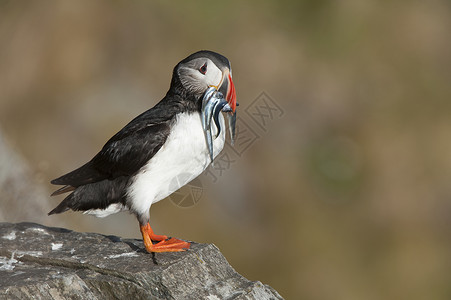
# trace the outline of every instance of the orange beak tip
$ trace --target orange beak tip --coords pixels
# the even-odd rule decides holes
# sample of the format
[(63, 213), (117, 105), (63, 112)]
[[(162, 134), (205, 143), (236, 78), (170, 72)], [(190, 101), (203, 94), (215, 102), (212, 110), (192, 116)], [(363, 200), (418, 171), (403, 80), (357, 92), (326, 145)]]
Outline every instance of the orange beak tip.
[(233, 112), (235, 112), (237, 104), (236, 101), (236, 92), (234, 84), (232, 78), (230, 74), (228, 74), (229, 84), (227, 96), (227, 100)]

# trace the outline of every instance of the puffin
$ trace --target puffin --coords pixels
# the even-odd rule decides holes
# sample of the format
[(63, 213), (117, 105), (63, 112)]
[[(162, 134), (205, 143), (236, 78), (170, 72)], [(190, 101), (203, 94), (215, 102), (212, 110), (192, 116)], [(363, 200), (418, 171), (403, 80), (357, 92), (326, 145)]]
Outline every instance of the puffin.
[(137, 116), (108, 140), (100, 151), (89, 161), (80, 167), (51, 181), (55, 185), (63, 185), (50, 195), (52, 196), (69, 193), (48, 215), (63, 213), (69, 210), (78, 211), (98, 217), (103, 217), (123, 211), (128, 211), (137, 217), (146, 252), (177, 252), (189, 249), (190, 243), (176, 238), (155, 234), (150, 225), (150, 207), (155, 203), (165, 198), (198, 176), (209, 166), (224, 147), (226, 138), (225, 119), (229, 121), (230, 138), (234, 140), (237, 102), (230, 61), (224, 56), (213, 51), (203, 50), (194, 53), (182, 60), (174, 67), (168, 92), (155, 106)]

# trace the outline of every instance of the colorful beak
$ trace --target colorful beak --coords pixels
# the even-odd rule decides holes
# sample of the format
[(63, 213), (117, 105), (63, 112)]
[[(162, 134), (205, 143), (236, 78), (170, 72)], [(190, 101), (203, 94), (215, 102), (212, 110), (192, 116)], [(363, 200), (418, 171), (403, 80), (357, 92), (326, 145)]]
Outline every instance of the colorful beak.
[(235, 112), (236, 106), (236, 93), (233, 81), (231, 76), (230, 73), (226, 76), (228, 76), (228, 87), (227, 92), (226, 99), (232, 109), (232, 112)]

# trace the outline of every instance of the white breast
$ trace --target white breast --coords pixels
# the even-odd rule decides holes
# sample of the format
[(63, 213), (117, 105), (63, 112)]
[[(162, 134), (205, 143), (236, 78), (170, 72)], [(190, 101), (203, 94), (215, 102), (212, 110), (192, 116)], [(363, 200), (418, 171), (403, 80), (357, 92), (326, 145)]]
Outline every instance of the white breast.
[[(131, 204), (130, 209), (139, 214), (148, 214), (149, 209), (152, 204), (163, 199), (201, 174), (208, 166), (211, 162), (206, 144), (204, 133), (202, 128), (200, 114), (196, 112), (194, 113), (183, 113), (178, 115), (167, 139), (165, 143), (157, 153), (138, 173), (132, 180), (132, 183), (128, 189), (127, 196)], [(226, 129), (223, 116), (220, 113), (220, 118), (221, 134), (213, 141), (214, 157), (216, 157), (224, 147)], [(212, 132), (215, 135), (217, 131), (213, 121)]]

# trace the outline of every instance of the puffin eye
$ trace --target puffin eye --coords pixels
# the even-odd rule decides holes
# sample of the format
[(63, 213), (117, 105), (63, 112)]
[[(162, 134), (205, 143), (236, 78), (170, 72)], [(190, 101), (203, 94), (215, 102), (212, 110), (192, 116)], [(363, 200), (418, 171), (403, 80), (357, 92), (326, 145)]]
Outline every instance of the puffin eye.
[(203, 74), (204, 75), (206, 74), (207, 70), (207, 63), (206, 63), (201, 67), (199, 68), (199, 72)]

